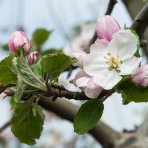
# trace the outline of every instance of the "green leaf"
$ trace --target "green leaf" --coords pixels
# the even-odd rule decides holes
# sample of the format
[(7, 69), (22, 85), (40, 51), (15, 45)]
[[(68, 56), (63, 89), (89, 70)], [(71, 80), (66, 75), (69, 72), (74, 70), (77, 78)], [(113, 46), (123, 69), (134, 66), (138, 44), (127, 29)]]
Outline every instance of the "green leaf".
[(45, 44), (45, 40), (46, 42), (47, 40), (52, 32), (53, 31), (49, 31), (45, 29), (41, 28), (37, 29), (36, 29), (33, 34), (33, 39), (34, 43), (38, 46), (41, 46), (44, 42)]
[(14, 96), (11, 96), (10, 101), (11, 110), (16, 108), (19, 104), (19, 103), (15, 101)]
[(32, 145), (33, 144), (35, 144), (35, 140), (39, 138), (41, 133), (43, 129), (44, 119), (45, 118), (43, 113), (41, 107), (35, 104), (32, 104), (27, 102), (25, 103), (20, 103), (16, 108), (14, 114), (12, 118), (12, 122), (11, 129), (13, 133), (20, 141), (20, 142)]
[(83, 134), (87, 132), (95, 126), (100, 118), (101, 118), (104, 108), (104, 107), (103, 103), (101, 103), (97, 100), (90, 100), (88, 101), (82, 105), (78, 112), (77, 113), (74, 120), (74, 128), (75, 132), (77, 132), (79, 134)]
[(5, 59), (0, 62), (0, 82), (1, 82), (3, 86), (7, 86), (9, 84), (16, 84), (17, 79), (16, 75), (12, 72), (11, 67), (12, 69), (12, 61), (14, 57), (13, 55), (9, 55), (9, 56), (5, 58)]
[(71, 65), (73, 63), (73, 59), (70, 57), (62, 53), (58, 53), (54, 54), (51, 54), (42, 58), (41, 63), (41, 65), (45, 72), (47, 72), (49, 74), (58, 75)]
[(32, 68), (35, 74), (36, 75), (42, 80), (44, 76), (44, 72), (41, 66), (41, 60), (38, 61), (38, 62), (32, 65)]
[(19, 75), (17, 76), (18, 78), (16, 86), (16, 90), (14, 94), (14, 99), (17, 103), (18, 102), (20, 101), (23, 94), (23, 81), (21, 76)]
[(43, 82), (38, 75), (36, 75), (28, 64), (24, 56), (21, 54), (21, 56), (17, 58), (16, 65), (18, 70), (18, 74), (21, 76), (24, 83), (38, 89), (42, 90), (46, 90), (45, 84)]
[(62, 49), (47, 49), (49, 50), (45, 50), (41, 51), (41, 55), (44, 55), (42, 56), (49, 54), (50, 54), (63, 53)]
[(126, 104), (132, 101), (137, 102), (147, 102), (148, 100), (148, 87), (146, 87), (134, 84), (131, 79), (132, 78), (127, 77), (123, 79), (117, 84), (117, 86), (115, 88), (118, 93), (121, 93), (122, 97), (125, 100), (123, 101), (127, 103)]

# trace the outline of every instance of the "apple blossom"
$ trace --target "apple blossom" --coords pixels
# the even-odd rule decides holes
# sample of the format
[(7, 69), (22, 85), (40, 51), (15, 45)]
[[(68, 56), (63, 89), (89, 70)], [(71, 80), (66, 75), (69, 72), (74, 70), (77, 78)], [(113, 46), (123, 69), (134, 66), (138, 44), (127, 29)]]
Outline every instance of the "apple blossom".
[(110, 41), (112, 38), (113, 34), (119, 31), (120, 29), (120, 27), (117, 21), (112, 17), (108, 15), (101, 17), (97, 20), (96, 29), (97, 34), (99, 39), (104, 39), (108, 41)]
[(88, 75), (82, 70), (80, 70), (76, 75), (74, 81), (74, 83), (75, 85), (83, 90), (84, 90), (86, 96), (90, 98), (97, 98), (101, 92), (102, 90), (102, 88), (94, 82), (94, 81), (93, 77), (92, 77)]
[(37, 61), (38, 51), (34, 51), (30, 53), (27, 58), (29, 62), (29, 63), (33, 64), (34, 63)]
[(88, 54), (83, 62), (83, 67), (85, 72), (89, 75), (94, 77), (94, 82), (100, 86), (107, 90), (112, 88), (122, 79), (122, 75), (128, 75), (132, 73), (133, 69), (134, 69), (139, 66), (139, 64), (141, 60), (142, 59), (134, 56), (134, 55), (137, 50), (138, 38), (138, 37), (129, 30), (124, 29), (117, 32), (113, 35), (113, 38), (108, 44), (104, 42), (98, 41), (95, 42), (91, 47), (90, 54)]
[(144, 65), (135, 69), (132, 74), (132, 79), (135, 84), (144, 85), (144, 86), (148, 86), (148, 64), (146, 65)]
[(8, 42), (9, 48), (9, 50), (12, 52), (16, 52), (18, 48), (23, 47), (25, 53), (28, 53), (29, 50), (31, 45), (30, 41), (24, 32), (20, 31), (15, 31), (17, 32), (13, 32), (10, 37), (9, 40), (9, 44)]

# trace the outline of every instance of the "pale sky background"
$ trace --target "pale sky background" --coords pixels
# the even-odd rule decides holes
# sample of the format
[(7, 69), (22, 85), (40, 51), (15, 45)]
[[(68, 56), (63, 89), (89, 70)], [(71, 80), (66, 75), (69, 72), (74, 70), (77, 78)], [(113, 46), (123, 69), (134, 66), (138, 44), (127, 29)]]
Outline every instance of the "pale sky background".
[[(0, 19), (1, 17), (0, 26), (0, 45), (7, 42), (9, 37), (10, 33), (16, 30), (16, 26), (23, 25), (25, 28), (25, 32), (30, 36), (35, 29), (39, 27), (45, 28), (51, 30), (49, 29), (54, 29), (54, 33), (52, 35), (50, 40), (45, 45), (45, 47), (53, 47), (60, 48), (64, 46), (70, 42), (71, 36), (71, 29), (75, 26), (79, 24), (83, 24), (84, 22), (89, 21), (96, 20), (98, 17), (103, 15), (105, 10), (107, 6), (108, 0), (74, 0), (76, 1), (70, 0), (10, 0), (0, 0)], [(147, 103), (141, 103), (137, 104), (135, 103), (131, 103), (123, 107), (121, 98), (119, 94), (115, 94), (105, 102), (105, 109), (102, 118), (103, 122), (104, 121), (115, 129), (120, 131), (124, 129), (134, 129), (135, 125), (139, 125), (142, 121), (144, 114), (148, 107)], [(126, 24), (126, 26), (131, 26), (132, 21), (122, 3), (120, 1), (115, 7), (112, 14), (116, 19), (122, 27)], [(0, 100), (0, 127), (10, 118), (10, 107), (8, 104), (7, 100)], [(63, 130), (69, 135), (71, 135), (73, 131), (72, 125), (64, 121), (63, 122)], [(0, 51), (0, 59), (2, 59), (8, 54), (5, 54)]]

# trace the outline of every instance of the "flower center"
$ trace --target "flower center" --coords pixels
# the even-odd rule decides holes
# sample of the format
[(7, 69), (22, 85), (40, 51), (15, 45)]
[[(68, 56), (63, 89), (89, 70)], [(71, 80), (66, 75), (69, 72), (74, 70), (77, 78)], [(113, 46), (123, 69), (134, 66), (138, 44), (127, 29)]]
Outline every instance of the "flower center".
[(108, 64), (109, 68), (109, 70), (115, 69), (115, 70), (119, 71), (119, 67), (120, 61), (118, 56), (116, 55), (112, 55), (109, 51), (105, 56), (104, 58), (106, 59), (106, 63)]

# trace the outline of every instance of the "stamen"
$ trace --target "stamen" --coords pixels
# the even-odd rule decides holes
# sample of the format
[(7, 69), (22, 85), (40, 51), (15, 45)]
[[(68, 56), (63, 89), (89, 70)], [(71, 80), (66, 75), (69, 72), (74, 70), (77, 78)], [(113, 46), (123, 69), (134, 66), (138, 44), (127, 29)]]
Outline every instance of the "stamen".
[(119, 68), (120, 62), (119, 57), (117, 55), (113, 55), (109, 52), (106, 54), (107, 55), (103, 57), (106, 59), (106, 62), (109, 66), (109, 70), (115, 69), (116, 70), (119, 72)]

